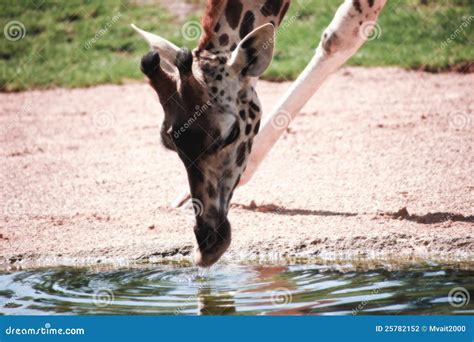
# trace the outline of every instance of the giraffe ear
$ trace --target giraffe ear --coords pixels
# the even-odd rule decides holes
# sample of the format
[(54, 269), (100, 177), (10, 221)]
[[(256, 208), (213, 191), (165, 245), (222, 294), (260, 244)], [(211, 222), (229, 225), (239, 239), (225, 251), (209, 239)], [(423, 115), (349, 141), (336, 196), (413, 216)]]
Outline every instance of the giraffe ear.
[(153, 51), (158, 53), (160, 56), (161, 64), (164, 69), (169, 72), (172, 73), (176, 71), (175, 64), (176, 57), (180, 49), (175, 45), (169, 41), (161, 37), (151, 33), (143, 30), (137, 27), (133, 24), (130, 26), (141, 35), (147, 42)]
[(238, 73), (240, 73), (244, 76), (258, 77), (264, 72), (271, 62), (273, 56), (274, 44), (274, 36), (275, 30), (272, 24), (268, 23), (259, 27), (244, 37), (232, 54), (230, 61), (231, 67)]

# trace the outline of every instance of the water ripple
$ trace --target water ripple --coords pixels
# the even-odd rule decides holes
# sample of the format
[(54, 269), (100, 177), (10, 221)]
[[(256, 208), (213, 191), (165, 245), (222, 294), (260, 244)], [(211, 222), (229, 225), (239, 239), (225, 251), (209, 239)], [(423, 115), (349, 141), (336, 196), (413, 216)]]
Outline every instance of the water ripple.
[(406, 270), (390, 271), (384, 269), (343, 272), (327, 265), (260, 266), (224, 265), (205, 270), (192, 267), (155, 266), (144, 268), (124, 269), (99, 272), (84, 268), (57, 268), (0, 274), (0, 310), (0, 314), (177, 314), (183, 315), (210, 314), (315, 314), (323, 315), (404, 314), (474, 314), (474, 303), (468, 302), (458, 308), (451, 305), (447, 294), (453, 287), (462, 287), (474, 299), (474, 270), (445, 269), (440, 265), (430, 264)]

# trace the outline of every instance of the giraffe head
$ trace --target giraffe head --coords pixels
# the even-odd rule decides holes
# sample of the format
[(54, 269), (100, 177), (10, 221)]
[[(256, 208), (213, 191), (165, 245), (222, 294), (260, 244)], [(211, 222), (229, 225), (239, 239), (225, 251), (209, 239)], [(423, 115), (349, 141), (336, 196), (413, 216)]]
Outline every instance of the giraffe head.
[(274, 26), (268, 23), (251, 31), (238, 41), (227, 38), (226, 49), (207, 48), (201, 43), (199, 47), (191, 51), (179, 48), (165, 39), (134, 27), (147, 41), (153, 50), (142, 58), (141, 69), (158, 95), (164, 111), (164, 119), (161, 130), (161, 138), (165, 147), (176, 152), (186, 168), (191, 195), (195, 210), (196, 223), (194, 230), (197, 242), (194, 261), (201, 266), (209, 266), (216, 262), (229, 246), (231, 239), (231, 228), (227, 217), (231, 197), (245, 168), (252, 146), (252, 142), (259, 129), (261, 113), (261, 107), (254, 87), (256, 78), (264, 72), (272, 60), (274, 37)]

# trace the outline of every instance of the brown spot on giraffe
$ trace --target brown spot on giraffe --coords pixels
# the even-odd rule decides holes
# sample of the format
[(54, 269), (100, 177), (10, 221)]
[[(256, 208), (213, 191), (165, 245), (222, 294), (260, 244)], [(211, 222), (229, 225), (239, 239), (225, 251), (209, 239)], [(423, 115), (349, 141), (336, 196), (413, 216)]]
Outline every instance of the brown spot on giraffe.
[(261, 13), (266, 17), (271, 16), (277, 16), (279, 13), (282, 6), (283, 2), (282, 0), (266, 0), (265, 4), (263, 5), (261, 9)]
[(356, 10), (360, 13), (362, 13), (362, 10), (360, 0), (353, 0), (353, 5)]
[(242, 39), (254, 29), (255, 16), (251, 11), (247, 11), (244, 16), (241, 23), (240, 28), (239, 35), (241, 39)]
[(229, 41), (229, 37), (228, 34), (222, 34), (219, 38), (219, 42), (221, 46), (225, 46), (228, 45)]
[(225, 15), (228, 23), (231, 29), (236, 29), (239, 24), (243, 8), (243, 6), (240, 0), (228, 0), (227, 5), (225, 11)]
[(236, 161), (237, 166), (242, 166), (243, 163), (245, 159), (246, 151), (246, 146), (245, 142), (242, 142), (239, 146), (237, 150), (237, 154)]

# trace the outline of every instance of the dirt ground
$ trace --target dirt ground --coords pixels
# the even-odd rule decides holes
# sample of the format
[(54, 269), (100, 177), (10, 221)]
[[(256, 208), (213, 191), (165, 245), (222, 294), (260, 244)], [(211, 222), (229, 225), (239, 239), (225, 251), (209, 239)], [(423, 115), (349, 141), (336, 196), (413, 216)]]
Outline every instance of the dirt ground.
[[(236, 192), (229, 218), (233, 227), (233, 242), (223, 261), (293, 257), (348, 258), (409, 258), (474, 260), (474, 147), (473, 100), (474, 74), (432, 74), (406, 71), (396, 68), (344, 68), (331, 77), (307, 105), (275, 147), (252, 181)], [(91, 261), (146, 260), (153, 258), (191, 258), (194, 239), (192, 209), (173, 209), (169, 205), (186, 186), (185, 170), (176, 155), (165, 150), (159, 143), (159, 127), (163, 113), (155, 95), (145, 82), (119, 86), (109, 85), (85, 89), (36, 91), (0, 95), (0, 155), (1, 161), (0, 262), (9, 265), (35, 260), (40, 264), (79, 264)], [(258, 88), (264, 111), (268, 111), (291, 83), (260, 82)]]

